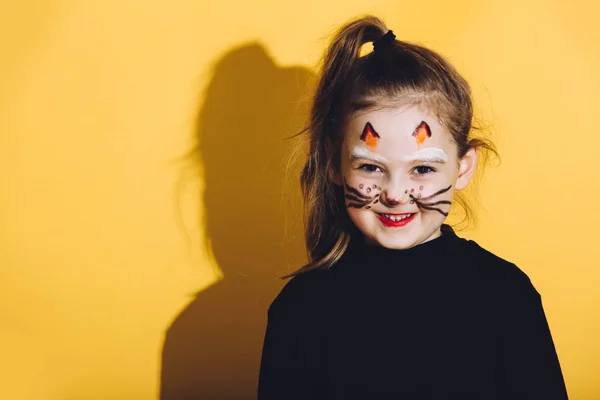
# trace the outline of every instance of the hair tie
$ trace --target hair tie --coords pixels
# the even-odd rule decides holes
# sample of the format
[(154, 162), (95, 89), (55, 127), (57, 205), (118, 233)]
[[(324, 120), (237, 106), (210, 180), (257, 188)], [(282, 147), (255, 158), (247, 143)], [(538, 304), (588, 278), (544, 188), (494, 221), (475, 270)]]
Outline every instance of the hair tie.
[(394, 35), (392, 30), (387, 30), (389, 31), (380, 38), (373, 42), (373, 50), (376, 51), (380, 50), (394, 42), (396, 36)]

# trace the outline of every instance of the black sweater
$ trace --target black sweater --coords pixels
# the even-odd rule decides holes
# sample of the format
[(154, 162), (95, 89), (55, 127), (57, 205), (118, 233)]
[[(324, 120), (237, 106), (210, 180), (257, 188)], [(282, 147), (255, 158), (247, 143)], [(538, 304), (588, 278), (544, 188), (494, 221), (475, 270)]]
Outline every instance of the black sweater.
[(258, 400), (333, 399), (438, 399), (442, 400), (497, 399), (529, 399), (544, 400), (567, 399), (565, 384), (540, 297), (527, 275), (516, 266), (490, 253), (475, 243), (458, 237), (449, 226), (443, 224), (441, 237), (406, 250), (394, 250), (353, 243), (342, 258), (328, 271), (311, 271), (292, 278), (270, 305), (261, 361)]

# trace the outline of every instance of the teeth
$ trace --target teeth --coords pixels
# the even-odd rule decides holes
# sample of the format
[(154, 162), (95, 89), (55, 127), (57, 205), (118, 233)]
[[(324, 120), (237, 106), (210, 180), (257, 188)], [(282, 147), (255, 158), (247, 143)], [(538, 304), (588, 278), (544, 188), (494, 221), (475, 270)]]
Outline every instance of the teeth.
[(382, 216), (395, 222), (405, 219), (411, 216), (413, 214), (407, 214), (402, 216), (398, 216), (383, 214), (381, 214)]

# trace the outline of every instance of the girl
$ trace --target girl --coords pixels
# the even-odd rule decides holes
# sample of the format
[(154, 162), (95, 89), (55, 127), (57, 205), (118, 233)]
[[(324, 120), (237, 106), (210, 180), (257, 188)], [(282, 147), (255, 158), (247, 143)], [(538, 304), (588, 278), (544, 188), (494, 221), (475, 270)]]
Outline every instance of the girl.
[[(326, 53), (310, 116), (310, 152), (301, 176), (306, 209), (306, 240), (311, 262), (296, 272), (270, 306), (260, 369), (258, 400), (327, 399), (568, 399), (563, 377), (540, 297), (526, 274), (513, 264), (456, 235), (452, 228), (444, 223), (457, 192), (466, 188), (476, 169), (479, 149), (495, 150), (488, 141), (471, 137), (473, 113), (469, 85), (446, 60), (432, 50), (397, 40), (380, 19), (368, 16), (341, 27)], [(361, 45), (373, 41), (374, 52), (360, 58)]]

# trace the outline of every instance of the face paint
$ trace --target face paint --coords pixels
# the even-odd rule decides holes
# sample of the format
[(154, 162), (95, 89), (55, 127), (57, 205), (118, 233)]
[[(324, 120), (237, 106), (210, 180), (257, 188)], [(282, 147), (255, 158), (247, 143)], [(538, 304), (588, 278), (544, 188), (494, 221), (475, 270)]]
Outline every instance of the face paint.
[(381, 204), (389, 208), (396, 206), (401, 203), (396, 199), (393, 199), (381, 197)]
[[(343, 139), (340, 147), (339, 178), (341, 186), (338, 201), (342, 211), (346, 213), (352, 223), (363, 235), (366, 243), (392, 249), (407, 249), (438, 237), (441, 233), (440, 228), (454, 204), (453, 193), (456, 188), (461, 167), (458, 148), (447, 128), (440, 123), (434, 110), (427, 107), (406, 105), (380, 107), (378, 103), (373, 109), (358, 110), (343, 127)], [(453, 187), (442, 193), (435, 193), (449, 186)], [(383, 189), (373, 189), (373, 183), (380, 185)], [(354, 188), (360, 196), (350, 190)], [(381, 192), (379, 198), (374, 195)]]
[(386, 163), (389, 161), (384, 157), (383, 157), (378, 154), (371, 152), (367, 149), (363, 147), (357, 146), (353, 148), (352, 155), (352, 159), (363, 159), (372, 161), (380, 163)]
[[(345, 197), (349, 202), (346, 207), (357, 208), (361, 208), (370, 209), (372, 204), (378, 203), (379, 199), (380, 193), (377, 193), (372, 196), (366, 195), (360, 191), (360, 190), (349, 185), (345, 179), (344, 180), (345, 186), (347, 193), (345, 193)], [(373, 190), (380, 190), (382, 188), (374, 184), (372, 189), (370, 186), (366, 188), (367, 193), (369, 193)], [(362, 189), (364, 188), (364, 184), (360, 184), (358, 188)]]
[(411, 204), (416, 203), (418, 207), (427, 210), (437, 211), (438, 212), (445, 216), (448, 216), (449, 212), (445, 212), (438, 208), (434, 207), (434, 206), (442, 204), (446, 204), (450, 205), (452, 201), (444, 200), (433, 202), (423, 202), (429, 200), (430, 200), (437, 196), (446, 192), (453, 186), (451, 185), (446, 188), (442, 189), (435, 193), (429, 196), (421, 198), (419, 195), (415, 196), (411, 194), (409, 195), (411, 199), (410, 202)]
[(420, 163), (418, 162), (427, 163), (446, 163), (448, 159), (448, 155), (442, 149), (438, 148), (426, 148), (415, 151), (412, 155), (400, 158), (402, 161), (407, 162)]
[(421, 121), (421, 122), (415, 129), (412, 134), (412, 136), (416, 138), (417, 146), (421, 145), (427, 138), (431, 137), (431, 130), (429, 126), (425, 121)]
[(380, 135), (376, 132), (371, 124), (372, 123), (367, 122), (360, 137), (361, 140), (365, 142), (366, 145), (370, 148), (375, 148), (377, 145), (380, 138)]

